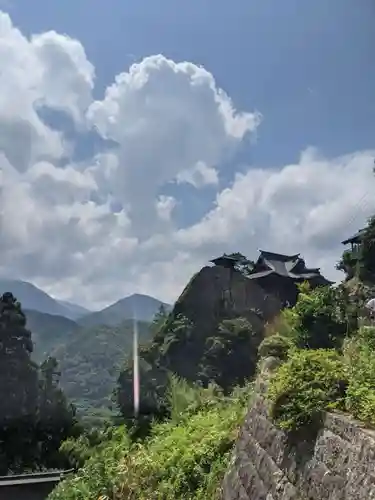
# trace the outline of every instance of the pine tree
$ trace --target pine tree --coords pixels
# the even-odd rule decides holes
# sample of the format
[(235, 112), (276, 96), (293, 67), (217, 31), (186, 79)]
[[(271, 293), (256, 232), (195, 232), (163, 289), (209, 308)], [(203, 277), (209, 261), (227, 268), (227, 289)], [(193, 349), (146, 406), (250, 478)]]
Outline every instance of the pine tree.
[(26, 319), (20, 305), (10, 292), (6, 292), (0, 298), (0, 401), (0, 470), (2, 474), (13, 470), (18, 471), (33, 467), (36, 459), (35, 436), (35, 427), (37, 415), (38, 393), (38, 366), (29, 358), (33, 348), (31, 334), (26, 328)]
[(40, 459), (42, 463), (49, 467), (59, 467), (61, 464), (61, 456), (59, 452), (59, 448), (62, 441), (79, 433), (78, 425), (75, 414), (75, 408), (67, 402), (65, 395), (59, 386), (60, 374), (57, 361), (54, 357), (50, 357), (40, 365), (39, 397), (38, 420), (38, 439), (40, 442)]

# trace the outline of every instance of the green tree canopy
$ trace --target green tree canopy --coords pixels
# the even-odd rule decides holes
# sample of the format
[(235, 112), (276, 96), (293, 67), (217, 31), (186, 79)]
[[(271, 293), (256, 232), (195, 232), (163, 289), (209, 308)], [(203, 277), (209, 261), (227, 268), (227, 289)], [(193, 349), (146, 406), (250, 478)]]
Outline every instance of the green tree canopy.
[(0, 298), (0, 397), (1, 401), (0, 410), (0, 473), (6, 473), (10, 470), (21, 470), (25, 467), (31, 467), (35, 458), (35, 451), (33, 446), (34, 438), (34, 430), (37, 417), (38, 389), (38, 366), (30, 360), (30, 354), (32, 350), (31, 334), (26, 328), (26, 319), (19, 304), (11, 293), (4, 293)]

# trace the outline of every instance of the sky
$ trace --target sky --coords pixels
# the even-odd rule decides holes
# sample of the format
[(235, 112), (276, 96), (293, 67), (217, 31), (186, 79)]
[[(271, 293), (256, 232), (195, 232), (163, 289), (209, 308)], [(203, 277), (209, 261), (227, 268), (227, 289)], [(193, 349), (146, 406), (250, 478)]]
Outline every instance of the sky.
[(214, 0), (159, 0), (64, 0), (0, 0), (0, 276), (30, 281), (56, 297), (96, 309), (132, 293), (145, 293), (173, 303), (193, 273), (224, 252), (239, 251), (256, 260), (259, 249), (302, 255), (309, 267), (319, 267), (330, 280), (342, 278), (334, 267), (344, 249), (340, 242), (365, 224), (367, 218), (375, 212), (375, 57), (375, 5), (372, 0), (283, 0)]

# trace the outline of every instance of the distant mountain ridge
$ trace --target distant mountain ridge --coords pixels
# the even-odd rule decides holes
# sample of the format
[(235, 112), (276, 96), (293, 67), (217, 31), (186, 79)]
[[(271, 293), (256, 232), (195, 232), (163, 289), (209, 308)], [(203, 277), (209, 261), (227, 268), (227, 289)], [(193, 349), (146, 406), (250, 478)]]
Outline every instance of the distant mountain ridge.
[(58, 300), (58, 304), (59, 303), (64, 307), (71, 311), (71, 314), (76, 316), (75, 320), (85, 315), (87, 315), (93, 313), (94, 311), (88, 309), (80, 305), (71, 303), (71, 302), (66, 301), (62, 300)]
[(168, 313), (172, 309), (171, 305), (149, 296), (141, 294), (133, 294), (118, 301), (100, 311), (92, 313), (79, 319), (78, 323), (83, 326), (88, 327), (103, 325), (115, 326), (127, 320), (136, 318), (137, 320), (145, 322), (151, 322), (155, 315), (159, 310), (162, 305)]
[[(93, 312), (79, 305), (66, 301), (55, 299), (31, 283), (19, 280), (3, 279), (0, 278), (0, 294), (7, 292), (11, 292), (21, 303), (24, 309), (55, 316), (64, 317), (77, 322), (80, 326), (88, 327), (100, 325), (104, 325), (115, 326), (127, 320), (136, 318), (141, 321), (150, 322), (162, 305), (168, 311), (172, 310), (172, 306), (148, 295), (136, 294), (123, 298), (99, 311)], [(51, 318), (47, 321), (51, 323)]]
[(0, 294), (7, 292), (11, 292), (21, 303), (24, 309), (32, 310), (48, 314), (62, 316), (73, 320), (77, 319), (77, 314), (73, 312), (71, 308), (56, 300), (46, 293), (31, 283), (19, 280), (0, 279)]

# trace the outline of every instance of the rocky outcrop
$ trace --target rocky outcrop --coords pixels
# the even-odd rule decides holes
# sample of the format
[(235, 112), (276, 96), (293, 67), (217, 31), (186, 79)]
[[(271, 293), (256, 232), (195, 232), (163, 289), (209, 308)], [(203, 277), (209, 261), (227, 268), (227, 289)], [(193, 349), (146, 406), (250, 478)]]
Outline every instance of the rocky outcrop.
[(265, 398), (266, 383), (258, 380), (253, 401), (239, 434), (230, 466), (225, 476), (222, 487), (222, 500), (375, 500), (375, 432), (366, 428), (346, 415), (334, 413), (325, 414), (321, 428), (314, 433), (305, 433), (293, 439), (274, 425), (269, 417), (267, 402)]
[[(282, 306), (281, 301), (265, 292), (257, 283), (244, 277), (239, 271), (218, 266), (202, 268), (190, 281), (176, 303), (165, 324), (155, 336), (150, 344), (140, 350), (141, 390), (143, 397), (141, 403), (141, 411), (151, 412), (155, 409), (163, 406), (164, 392), (168, 379), (168, 373), (174, 373), (191, 382), (196, 382), (206, 385), (210, 382), (217, 382), (226, 392), (255, 374), (258, 346), (263, 339), (265, 325), (278, 315)], [(118, 400), (123, 415), (132, 410), (132, 367), (129, 361), (119, 378)]]
[(181, 314), (187, 317), (196, 325), (203, 327), (211, 325), (215, 320), (232, 317), (247, 317), (251, 319), (254, 313), (265, 321), (269, 321), (278, 314), (281, 308), (281, 301), (272, 295), (267, 293), (254, 281), (248, 279), (237, 271), (219, 266), (210, 267), (206, 266), (194, 276), (186, 287), (177, 301), (174, 308), (174, 314)]

